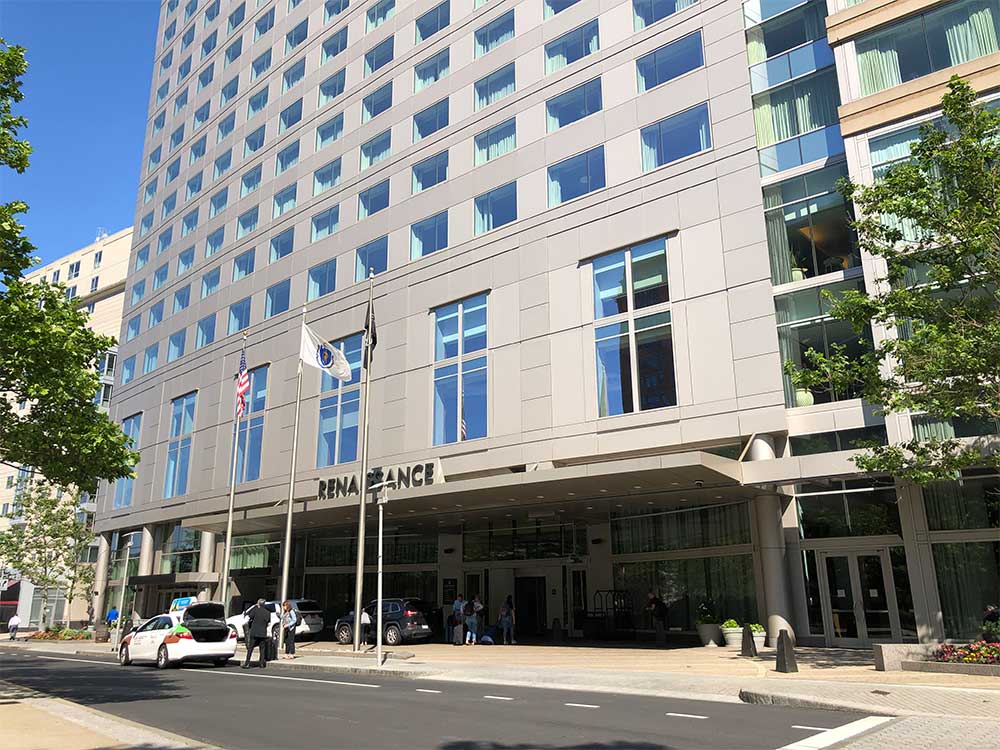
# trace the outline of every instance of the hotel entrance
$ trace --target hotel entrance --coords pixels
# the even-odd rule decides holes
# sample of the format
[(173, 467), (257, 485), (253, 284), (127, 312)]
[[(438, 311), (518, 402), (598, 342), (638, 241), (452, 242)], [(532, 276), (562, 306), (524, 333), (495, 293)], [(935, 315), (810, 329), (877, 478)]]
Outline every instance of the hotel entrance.
[(901, 642), (903, 636), (889, 547), (860, 551), (831, 551), (818, 553), (820, 593), (828, 645), (842, 647), (867, 647), (873, 642)]

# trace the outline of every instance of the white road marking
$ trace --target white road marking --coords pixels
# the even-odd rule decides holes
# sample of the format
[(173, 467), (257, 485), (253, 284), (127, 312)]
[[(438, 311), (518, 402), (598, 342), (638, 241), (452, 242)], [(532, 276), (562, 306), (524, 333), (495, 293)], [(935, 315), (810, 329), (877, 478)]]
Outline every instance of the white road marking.
[(780, 750), (820, 750), (842, 742), (849, 738), (872, 729), (892, 720), (892, 717), (867, 717), (832, 729), (826, 730), (812, 737), (783, 746)]
[(593, 704), (571, 703), (566, 703), (563, 705), (570, 707), (574, 707), (594, 709), (600, 708), (600, 706)]
[(53, 660), (74, 662), (96, 664), (106, 666), (119, 667), (117, 661), (101, 661), (85, 659), (47, 656), (39, 656), (33, 658), (48, 660)]
[(824, 728), (811, 726), (799, 725), (791, 725), (793, 726), (790, 728), (797, 729), (813, 731), (829, 731), (830, 728)]
[(438, 690), (426, 689), (416, 689), (416, 692), (434, 694), (439, 694), (443, 691)]
[(710, 717), (703, 715), (696, 715), (692, 714), (668, 712), (664, 715), (672, 717), (698, 719), (702, 720), (707, 719)]
[(483, 698), (488, 699), (504, 701), (510, 701), (515, 700), (511, 697), (500, 696), (490, 695), (484, 695)]

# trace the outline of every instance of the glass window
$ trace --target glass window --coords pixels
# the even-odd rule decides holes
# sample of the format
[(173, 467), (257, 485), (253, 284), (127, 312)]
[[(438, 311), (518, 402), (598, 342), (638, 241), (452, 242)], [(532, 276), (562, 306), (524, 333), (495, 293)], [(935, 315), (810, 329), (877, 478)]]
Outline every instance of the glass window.
[(224, 243), (225, 227), (223, 226), (212, 232), (206, 237), (205, 258), (209, 257), (220, 249)]
[(245, 17), (245, 2), (242, 3), (229, 15), (227, 23), (227, 33), (231, 34), (243, 21)]
[[(134, 477), (120, 477), (115, 483), (113, 504), (114, 510), (131, 506), (134, 483)], [(129, 440), (129, 445), (132, 450), (138, 450), (140, 445), (141, 420), (142, 414), (138, 413), (125, 418), (122, 422), (122, 431)]]
[(252, 61), (250, 81), (254, 81), (270, 68), (272, 60), (272, 52), (270, 48), (268, 49)]
[(341, 53), (346, 49), (347, 39), (347, 26), (344, 27), (333, 34), (324, 41), (322, 47), (322, 55), (321, 62), (324, 64)]
[(513, 9), (489, 22), (475, 32), (475, 54), (477, 58), (491, 51), (503, 43), (514, 38), (514, 13)]
[(215, 160), (213, 178), (217, 180), (227, 172), (231, 168), (232, 162), (232, 149), (228, 149)]
[(141, 315), (137, 315), (127, 322), (125, 340), (127, 342), (132, 340), (140, 333), (141, 327)]
[(171, 135), (169, 141), (169, 150), (172, 151), (183, 142), (184, 132), (184, 126), (182, 123)]
[(214, 77), (214, 62), (204, 69), (198, 76), (198, 90), (199, 92), (210, 85)]
[[(990, 474), (978, 475), (972, 472), (967, 472), (957, 480), (926, 485), (922, 490), (929, 528), (933, 531), (944, 531), (1000, 528), (1000, 477)], [(996, 425), (990, 425), (992, 431)]]
[(413, 139), (414, 143), (449, 125), (449, 101), (447, 97), (413, 115)]
[(149, 153), (147, 164), (147, 171), (151, 171), (160, 163), (161, 157), (161, 146), (158, 146)]
[(339, 157), (315, 171), (314, 176), (313, 195), (318, 195), (335, 186), (340, 183), (341, 169), (341, 158)]
[(516, 148), (516, 119), (511, 119), (491, 128), (475, 136), (475, 162), (477, 166), (510, 152)]
[(319, 106), (323, 106), (344, 92), (345, 84), (345, 69), (343, 68), (321, 83), (319, 89)]
[(176, 116), (188, 103), (188, 90), (186, 87), (176, 98), (174, 104), (174, 115)]
[(172, 242), (172, 228), (170, 226), (158, 236), (157, 249), (157, 255), (161, 254), (169, 247)]
[(152, 287), (154, 291), (156, 290), (166, 283), (168, 276), (168, 264), (164, 264), (154, 271)]
[(433, 8), (416, 19), (416, 24), (415, 43), (418, 44), (449, 25), (450, 21), (450, 0), (446, 0)]
[(293, 166), (298, 162), (299, 154), (299, 142), (296, 141), (277, 153), (276, 160), (276, 177)]
[(192, 164), (200, 158), (204, 157), (206, 150), (206, 137), (203, 136), (191, 146), (189, 160), (189, 164)]
[(148, 262), (150, 245), (145, 245), (145, 246), (136, 251), (134, 267), (136, 271), (141, 270)]
[(816, 74), (798, 79), (790, 83), (753, 96), (754, 117), (757, 135), (758, 148), (764, 148), (807, 132), (813, 131), (838, 122), (837, 109), (840, 103), (839, 91), (835, 69), (829, 68)]
[(391, 153), (391, 130), (387, 130), (360, 146), (360, 170), (362, 171), (383, 160), (389, 157)]
[(364, 77), (370, 75), (386, 65), (394, 59), (394, 37), (390, 36), (365, 53)]
[(215, 19), (218, 15), (220, 8), (220, 0), (215, 0), (207, 6), (204, 14), (203, 23), (203, 28), (207, 28)]
[(186, 236), (192, 232), (197, 228), (199, 220), (199, 210), (196, 209), (185, 215), (182, 220), (182, 228), (181, 235), (182, 237)]
[(395, 14), (395, 0), (381, 0), (367, 10), (366, 19), (366, 33), (370, 32), (375, 29)]
[(153, 328), (162, 322), (164, 313), (164, 301), (162, 300), (150, 306), (147, 316), (147, 330)]
[[(180, 84), (182, 80), (189, 75), (192, 67), (192, 57), (188, 56), (185, 60), (180, 63), (177, 70), (177, 83)], [(175, 113), (177, 108), (175, 104)]]
[(870, 482), (852, 482), (847, 483), (835, 482), (839, 489), (815, 492), (810, 491), (796, 494), (800, 538), (805, 539), (882, 535), (901, 535), (901, 526), (898, 508), (898, 500), (895, 488), (875, 485)]
[(286, 279), (270, 287), (266, 290), (265, 303), (265, 319), (281, 313), (288, 310), (290, 301), (290, 280)]
[(195, 349), (197, 350), (214, 342), (215, 336), (215, 327), (216, 315), (213, 313), (198, 322), (196, 328)]
[(254, 271), (255, 249), (252, 248), (239, 255), (234, 259), (233, 274), (233, 281), (236, 281), (252, 274)]
[[(670, 311), (595, 328), (595, 341), (597, 368), (598, 413), (601, 417), (634, 412), (636, 402), (640, 410), (673, 406), (677, 403), (674, 370)], [(632, 351), (635, 355), (636, 379), (632, 378)]]
[(143, 364), (143, 374), (148, 374), (156, 369), (158, 357), (158, 343), (155, 343), (145, 349)]
[(258, 18), (255, 24), (254, 41), (256, 41), (273, 27), (275, 14), (274, 7), (271, 7), (265, 14)]
[(308, 273), (307, 296), (307, 301), (311, 301), (319, 297), (333, 292), (336, 288), (336, 258), (333, 258), (310, 269)]
[(263, 125), (245, 137), (245, 142), (244, 157), (251, 155), (263, 147), (265, 136), (265, 126)]
[(186, 308), (190, 303), (190, 285), (186, 285), (174, 292), (172, 313), (176, 314)]
[(359, 393), (362, 341), (362, 334), (357, 334), (331, 344), (343, 352), (352, 369), (351, 381), (343, 382), (323, 373), (318, 427), (317, 466), (322, 467), (357, 461), (358, 455)]
[(944, 624), (944, 634), (946, 638), (969, 641), (981, 637), (983, 612), (988, 605), (995, 604), (1000, 585), (1000, 541), (932, 543), (933, 559)]
[(382, 273), (387, 269), (387, 260), (388, 240), (387, 236), (383, 236), (358, 248), (356, 252), (356, 281), (362, 281), (368, 277), (370, 272), (377, 274)]
[(227, 103), (236, 97), (238, 93), (238, 86), (239, 80), (237, 75), (223, 86), (220, 92), (220, 107), (224, 107)]
[(334, 117), (317, 127), (316, 146), (316, 150), (318, 151), (328, 146), (340, 138), (343, 132), (343, 113), (338, 113)]
[(559, 70), (574, 62), (599, 50), (598, 20), (594, 19), (586, 24), (565, 34), (545, 45), (545, 72), (548, 74)]
[(605, 187), (604, 147), (600, 146), (587, 152), (571, 157), (548, 168), (548, 206), (552, 207), (599, 189)]
[(291, 88), (301, 82), (305, 76), (305, 58), (303, 58), (285, 70), (282, 77), (283, 83), (283, 92), (287, 92)]
[(259, 212), (258, 207), (255, 206), (239, 216), (237, 222), (237, 240), (253, 231), (257, 228)]
[(213, 218), (224, 210), (228, 204), (228, 188), (224, 188), (211, 197), (210, 203), (209, 218)]
[(133, 380), (135, 376), (136, 356), (134, 355), (125, 359), (122, 364), (121, 381), (123, 385)]
[(248, 195), (260, 187), (262, 175), (262, 165), (258, 164), (243, 175), (241, 179), (241, 198)]
[(171, 362), (183, 356), (185, 348), (186, 338), (186, 330), (183, 329), (170, 335), (168, 342), (168, 347), (167, 362)]
[(161, 111), (153, 120), (152, 125), (152, 135), (155, 135), (163, 129), (165, 122), (165, 111)]
[(227, 48), (224, 55), (224, 65), (227, 66), (236, 61), (240, 56), (242, 52), (242, 37), (238, 38), (231, 44)]
[(474, 202), (475, 212), (475, 234), (479, 235), (514, 221), (517, 219), (517, 203), (516, 182), (511, 182), (477, 197)]
[(358, 196), (358, 216), (359, 220), (363, 219), (388, 207), (389, 203), (389, 179), (386, 180), (360, 192)]
[(201, 48), (201, 60), (205, 59), (215, 48), (217, 44), (217, 31), (212, 31), (203, 41)]
[(181, 157), (178, 157), (165, 168), (165, 184), (168, 184), (179, 176)]
[(273, 238), (270, 243), (270, 249), (269, 262), (272, 263), (290, 254), (294, 248), (294, 226), (282, 232)]
[(550, 99), (546, 103), (546, 118), (547, 132), (553, 132), (558, 129), (602, 110), (601, 78), (596, 78)]
[(475, 82), (475, 109), (479, 110), (515, 92), (515, 67), (513, 62)]
[(471, 297), (434, 310), (435, 360), (433, 391), (433, 443), (439, 445), (485, 437), (487, 433), (487, 357), (482, 355), (487, 346), (487, 294)]
[(265, 85), (264, 87), (250, 96), (248, 100), (247, 120), (252, 118), (266, 107), (268, 100), (268, 87)]
[(632, 0), (634, 21), (634, 30), (638, 31), (658, 21), (695, 4), (698, 0)]
[(448, 214), (446, 209), (440, 213), (415, 223), (411, 227), (411, 258), (415, 259), (447, 247), (448, 243)]
[(219, 121), (217, 135), (217, 143), (219, 143), (234, 131), (235, 127), (235, 112), (231, 112), (231, 113)]
[(711, 134), (707, 104), (702, 104), (643, 128), (640, 132), (643, 171), (647, 172), (674, 161), (711, 148)]
[(193, 266), (195, 251), (193, 246), (186, 249), (179, 254), (177, 260), (177, 275), (179, 276), (187, 272)]
[(284, 132), (296, 124), (301, 121), (303, 109), (302, 100), (301, 98), (287, 107), (280, 113), (279, 120), (279, 133)]
[(412, 167), (412, 193), (417, 194), (446, 180), (448, 175), (448, 152), (447, 150), (422, 161)]
[(638, 91), (642, 93), (704, 65), (701, 31), (699, 31), (667, 44), (636, 60), (638, 80)]
[(156, 97), (156, 103), (158, 104), (162, 103), (165, 99), (169, 92), (170, 82), (169, 80), (163, 82), (157, 90)]
[(220, 283), (221, 269), (217, 267), (202, 276), (201, 285), (201, 297), (205, 298), (218, 291)]
[(600, 256), (592, 261), (595, 320), (669, 302), (669, 292), (667, 277), (666, 242), (664, 238), (659, 238)]
[(203, 173), (199, 171), (199, 172), (190, 178), (187, 183), (186, 190), (186, 200), (189, 200), (197, 195), (202, 190), (203, 182)]
[(165, 219), (175, 210), (177, 201), (176, 198), (176, 190), (169, 195), (165, 197), (161, 205), (161, 219)]
[(249, 297), (230, 305), (229, 312), (228, 334), (233, 334), (248, 327), (250, 322), (250, 316), (251, 298)]
[(262, 366), (249, 371), (250, 387), (246, 402), (247, 407), (246, 418), (240, 422), (237, 439), (236, 476), (238, 482), (252, 481), (260, 478), (262, 447), (266, 400), (268, 366)]
[(196, 391), (171, 400), (170, 428), (163, 498), (166, 499), (181, 496), (187, 493), (191, 450), (192, 435), (194, 428), (194, 416), (196, 397)]
[(414, 93), (418, 92), (440, 80), (449, 73), (450, 63), (450, 50), (446, 48), (414, 66)]
[(336, 232), (339, 226), (339, 204), (326, 209), (312, 217), (311, 224), (311, 241), (315, 242)]
[(372, 93), (365, 96), (362, 102), (362, 124), (369, 121), (383, 112), (387, 111), (392, 105), (392, 81), (389, 82)]
[(580, 1), (578, 0), (544, 0), (543, 4), (544, 8), (544, 18), (547, 19), (563, 11)]
[(147, 183), (144, 190), (143, 203), (145, 204), (151, 201), (156, 194), (158, 178), (155, 177)]
[(327, 0), (324, 6), (325, 10), (324, 19), (324, 23), (326, 23), (341, 13), (349, 7), (349, 0)]

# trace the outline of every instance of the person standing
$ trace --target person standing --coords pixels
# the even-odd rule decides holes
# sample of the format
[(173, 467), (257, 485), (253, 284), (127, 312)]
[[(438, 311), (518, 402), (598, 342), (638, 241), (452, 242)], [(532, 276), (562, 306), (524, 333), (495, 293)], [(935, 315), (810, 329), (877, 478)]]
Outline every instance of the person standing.
[(498, 624), (502, 634), (504, 645), (514, 644), (513, 635), (514, 613), (512, 596), (508, 595), (501, 606), (499, 615)]
[(652, 618), (656, 636), (656, 642), (661, 643), (666, 643), (666, 624), (668, 609), (661, 597), (650, 590), (647, 600), (647, 611), (650, 612)]
[(478, 594), (476, 594), (472, 601), (468, 602), (465, 609), (468, 632), (466, 643), (469, 645), (476, 645), (478, 634), (478, 626), (481, 612), (483, 609), (483, 605)]
[(9, 640), (14, 641), (21, 621), (16, 611), (9, 619), (8, 622)]
[(463, 644), (464, 640), (463, 636), (465, 620), (465, 603), (463, 595), (460, 592), (453, 603), (452, 611), (453, 633), (453, 645), (459, 646)]
[(245, 637), (247, 650), (245, 660), (241, 666), (245, 669), (249, 668), (254, 648), (259, 648), (259, 668), (265, 668), (267, 656), (266, 647), (266, 641), (269, 636), (268, 632), (270, 624), (270, 613), (265, 606), (265, 601), (261, 598), (247, 613), (248, 618)]
[(106, 622), (109, 628), (114, 627), (118, 620), (119, 616), (118, 610), (116, 606), (112, 606), (108, 613), (106, 618)]
[(298, 622), (298, 616), (296, 612), (293, 608), (290, 601), (286, 599), (282, 606), (281, 624), (284, 630), (285, 652), (281, 659), (292, 660), (295, 658), (295, 647), (296, 629)]

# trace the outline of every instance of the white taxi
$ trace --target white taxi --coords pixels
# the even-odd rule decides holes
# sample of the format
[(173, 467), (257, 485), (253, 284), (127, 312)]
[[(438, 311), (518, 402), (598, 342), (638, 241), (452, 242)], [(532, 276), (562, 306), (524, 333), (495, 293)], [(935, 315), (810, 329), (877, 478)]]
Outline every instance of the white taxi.
[(235, 630), (226, 624), (224, 606), (219, 602), (200, 602), (190, 597), (172, 601), (170, 612), (149, 619), (124, 638), (119, 648), (119, 663), (124, 667), (140, 661), (154, 662), (160, 670), (185, 661), (209, 661), (218, 666), (224, 665), (236, 655), (237, 635)]

